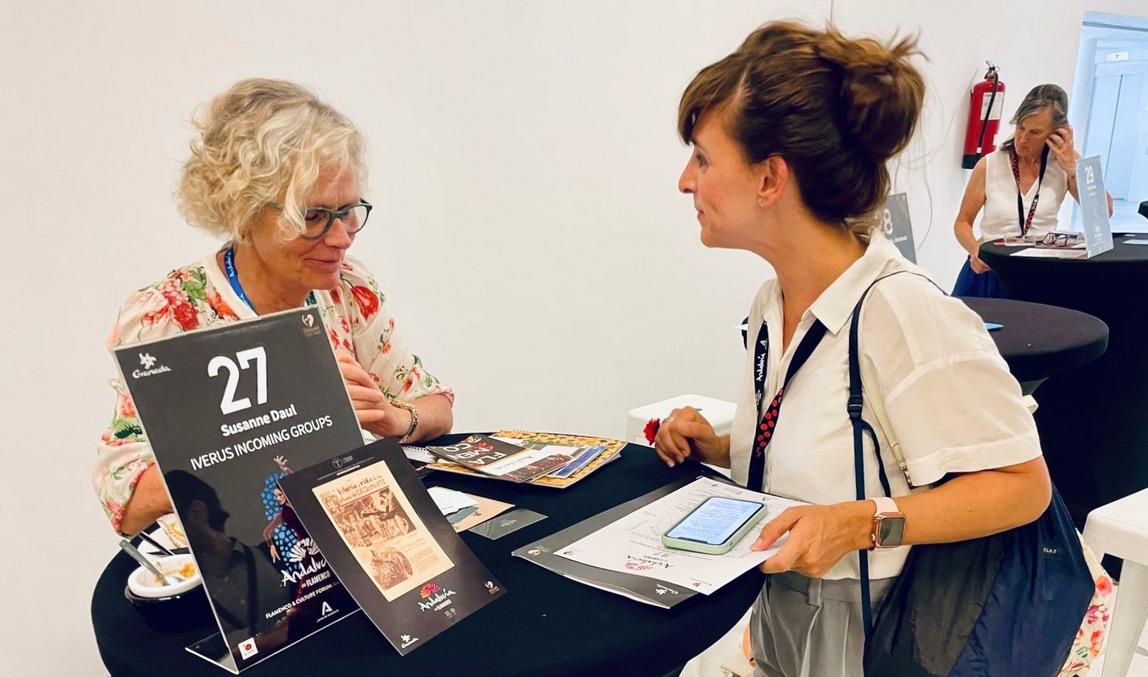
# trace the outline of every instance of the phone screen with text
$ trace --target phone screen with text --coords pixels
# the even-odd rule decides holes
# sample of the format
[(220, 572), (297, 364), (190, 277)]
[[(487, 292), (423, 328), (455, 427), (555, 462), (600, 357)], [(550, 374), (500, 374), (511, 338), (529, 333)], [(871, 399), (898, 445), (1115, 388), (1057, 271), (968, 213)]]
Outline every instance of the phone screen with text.
[(722, 545), (743, 525), (760, 511), (764, 509), (764, 505), (757, 502), (719, 497), (711, 497), (696, 508), (684, 519), (672, 528), (666, 535), (670, 538), (695, 541), (712, 545)]

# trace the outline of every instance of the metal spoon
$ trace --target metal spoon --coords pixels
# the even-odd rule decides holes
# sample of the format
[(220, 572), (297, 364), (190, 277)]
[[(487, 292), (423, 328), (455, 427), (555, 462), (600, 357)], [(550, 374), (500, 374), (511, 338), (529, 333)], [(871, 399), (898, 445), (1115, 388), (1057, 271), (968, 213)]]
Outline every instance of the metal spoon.
[(174, 581), (168, 576), (159, 571), (141, 552), (126, 539), (122, 539), (119, 543), (120, 547), (130, 556), (137, 561), (166, 585), (174, 585), (180, 581)]

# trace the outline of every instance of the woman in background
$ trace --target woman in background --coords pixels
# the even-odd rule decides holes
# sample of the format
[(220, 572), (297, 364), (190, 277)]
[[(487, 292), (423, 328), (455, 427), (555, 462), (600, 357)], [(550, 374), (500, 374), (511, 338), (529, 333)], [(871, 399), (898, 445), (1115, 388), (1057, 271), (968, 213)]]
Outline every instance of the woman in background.
[[(956, 240), (969, 255), (959, 274), (953, 292), (954, 296), (1004, 297), (1005, 293), (998, 278), (979, 257), (979, 248), (982, 243), (1009, 237), (1024, 237), (1037, 241), (1056, 229), (1058, 212), (1067, 191), (1079, 202), (1075, 176), (1075, 161), (1081, 156), (1074, 148), (1073, 132), (1067, 121), (1068, 95), (1055, 84), (1044, 84), (1033, 88), (1025, 97), (1011, 121), (1015, 126), (1014, 136), (1003, 143), (1000, 149), (981, 158), (972, 170), (954, 227)], [(973, 223), (983, 207), (984, 213), (980, 225), (980, 238), (973, 233)], [(1109, 211), (1113, 207), (1109, 196)]]

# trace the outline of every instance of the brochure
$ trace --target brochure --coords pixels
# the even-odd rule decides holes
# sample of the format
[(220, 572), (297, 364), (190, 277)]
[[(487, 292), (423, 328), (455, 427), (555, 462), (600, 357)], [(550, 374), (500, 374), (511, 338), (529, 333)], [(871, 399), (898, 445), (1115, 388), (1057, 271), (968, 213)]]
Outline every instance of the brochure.
[(446, 461), (486, 475), (514, 482), (524, 482), (549, 473), (564, 467), (572, 461), (572, 457), (564, 453), (568, 449), (552, 446), (517, 445), (487, 435), (471, 435), (461, 442), (443, 446), (428, 446), (427, 450)]
[[(489, 436), (501, 442), (528, 447), (538, 450), (550, 449), (549, 453), (569, 458), (565, 464), (549, 473), (530, 479), (529, 484), (553, 488), (564, 489), (580, 481), (608, 463), (618, 458), (626, 443), (617, 439), (513, 430), (503, 430)], [(474, 476), (490, 476), (456, 464), (440, 459), (428, 467), (440, 470)]]
[[(649, 514), (648, 509), (657, 502), (667, 499), (662, 505), (671, 507), (668, 516), (664, 507), (654, 508), (652, 523), (670, 528), (676, 521), (668, 517), (676, 515), (677, 520), (708, 495), (725, 495), (734, 497), (755, 496), (768, 503), (771, 514), (787, 505), (799, 503), (746, 490), (730, 483), (707, 478), (687, 478), (665, 486), (578, 523), (568, 528), (515, 550), (513, 554), (573, 580), (644, 603), (664, 608), (671, 608), (695, 596), (710, 593), (755, 567), (772, 554), (773, 549), (749, 556), (739, 556), (735, 551), (719, 556), (676, 551), (667, 555), (660, 543), (660, 531), (656, 543), (651, 543), (649, 534), (658, 528), (644, 529), (630, 521), (631, 516)], [(603, 531), (619, 550), (612, 553), (597, 553), (594, 540), (585, 540)], [(733, 565), (721, 565), (713, 572), (701, 571), (700, 576), (685, 577), (686, 585), (676, 582), (685, 571), (704, 569), (729, 556)], [(702, 558), (679, 564), (678, 556)], [(585, 563), (582, 559), (593, 560), (606, 566)], [(749, 536), (741, 547), (747, 548), (752, 541)], [(620, 529), (624, 535), (620, 538), (614, 538)]]
[[(767, 494), (706, 478), (698, 478), (693, 482), (558, 550), (558, 555), (593, 567), (658, 579), (708, 595), (760, 564), (777, 552), (786, 539), (782, 538), (770, 548), (762, 551), (751, 551), (750, 547), (761, 527), (788, 507), (804, 505), (800, 502)], [(738, 541), (728, 553), (717, 555), (668, 548), (662, 543), (661, 536), (707, 498), (717, 496), (765, 503), (767, 511), (758, 528)]]
[(384, 439), (281, 478), (280, 485), (334, 571), (364, 612), (403, 656), (503, 594), (505, 590), (460, 539), (411, 466), (399, 445), (392, 439)]

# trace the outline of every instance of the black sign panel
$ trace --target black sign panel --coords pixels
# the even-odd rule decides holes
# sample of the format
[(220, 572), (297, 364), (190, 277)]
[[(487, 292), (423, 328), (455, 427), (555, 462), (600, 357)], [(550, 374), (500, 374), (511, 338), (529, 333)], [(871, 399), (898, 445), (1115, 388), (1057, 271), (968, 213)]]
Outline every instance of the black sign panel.
[(454, 531), (423, 485), (398, 443), (391, 439), (385, 439), (282, 478), (279, 482), (302, 520), (353, 597), (400, 654), (405, 655), (506, 592)]
[(355, 611), (356, 607), (287, 502), (277, 482), (294, 471), (362, 446), (363, 439), (318, 311), (304, 308), (215, 329), (187, 333), (157, 341), (120, 348), (115, 354), (203, 578), (228, 653), (208, 657), (235, 673)]

